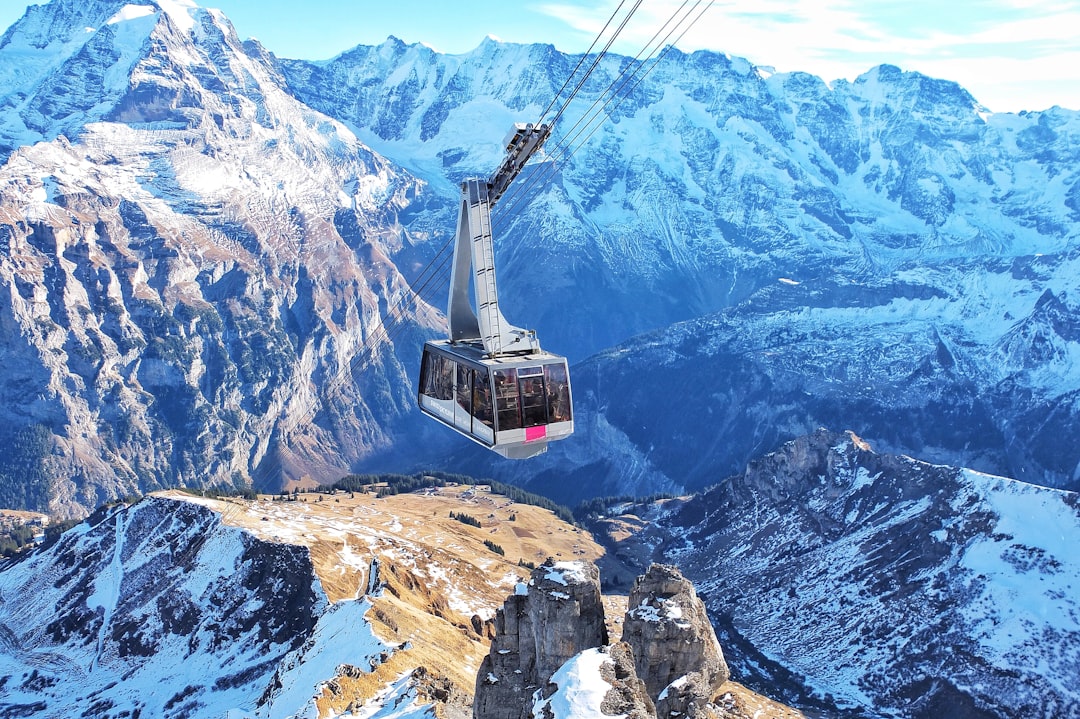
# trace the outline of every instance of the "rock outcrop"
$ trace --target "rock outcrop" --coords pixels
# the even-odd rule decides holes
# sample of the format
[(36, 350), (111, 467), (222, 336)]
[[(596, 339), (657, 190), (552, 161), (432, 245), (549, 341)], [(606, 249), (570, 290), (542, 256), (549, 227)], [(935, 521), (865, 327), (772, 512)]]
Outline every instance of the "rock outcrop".
[(677, 568), (670, 565), (654, 564), (633, 584), (623, 627), (623, 640), (633, 651), (636, 673), (644, 681), (650, 697), (656, 703), (656, 715), (662, 719), (671, 716), (696, 716), (713, 694), (729, 677), (729, 672), (703, 603), (698, 597), (691, 582), (683, 577)]
[(587, 562), (554, 562), (550, 560), (533, 572), (528, 584), (520, 583), (496, 615), (494, 640), (477, 676), (474, 704), (475, 719), (562, 719), (567, 710), (572, 714), (587, 706), (597, 713), (641, 719), (709, 716), (710, 699), (728, 677), (728, 669), (705, 610), (692, 585), (671, 565), (654, 565), (634, 583), (624, 624), (623, 641), (607, 647), (597, 567)]
[(601, 667), (601, 676), (611, 687), (601, 705), (601, 711), (605, 714), (628, 717), (628, 719), (641, 719), (655, 715), (655, 707), (648, 693), (645, 683), (637, 675), (634, 665), (634, 652), (626, 642), (619, 642), (610, 646), (607, 652), (611, 661)]
[(554, 562), (550, 560), (533, 571), (528, 584), (520, 583), (495, 616), (495, 635), (490, 652), (481, 665), (477, 678), (474, 705), (475, 717), (487, 719), (517, 719), (531, 716), (532, 694), (545, 687), (554, 673), (570, 659), (584, 650), (605, 645), (607, 641), (598, 570), (595, 565), (585, 562)]

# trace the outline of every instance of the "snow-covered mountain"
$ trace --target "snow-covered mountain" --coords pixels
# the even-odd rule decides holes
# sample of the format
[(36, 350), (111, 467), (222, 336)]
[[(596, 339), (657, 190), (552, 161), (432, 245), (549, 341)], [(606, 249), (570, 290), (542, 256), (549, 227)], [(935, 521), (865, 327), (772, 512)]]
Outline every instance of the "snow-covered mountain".
[[(60, 1), (32, 8), (0, 38), (0, 75), (4, 76), (3, 129), (13, 150), (0, 171), (0, 341), (3, 442), (12, 449), (0, 462), (0, 503), (76, 515), (110, 498), (181, 483), (277, 485), (283, 475), (339, 478), (361, 457), (387, 442), (411, 405), (409, 372), (395, 359), (393, 339), (416, 351), (420, 326), (433, 324), (429, 310), (411, 299), (407, 285), (390, 257), (410, 241), (398, 213), (416, 203), (424, 184), (365, 147), (341, 124), (290, 97), (264, 51), (255, 44), (242, 46), (227, 18), (184, 1), (130, 4), (118, 0)], [(386, 308), (404, 298), (405, 322), (391, 340), (381, 326)], [(352, 375), (357, 357), (371, 368)]]
[[(457, 464), (572, 501), (593, 495), (695, 488), (818, 426), (853, 427), (879, 445), (931, 459), (1062, 487), (1080, 487), (1080, 318), (1075, 293), (1080, 237), (1080, 114), (1056, 108), (1042, 113), (990, 114), (957, 84), (881, 65), (854, 81), (830, 84), (805, 74), (771, 74), (723, 54), (671, 52), (608, 108), (609, 119), (562, 161), (527, 209), (511, 208), (503, 219), (502, 283), (507, 305), (538, 329), (547, 346), (577, 359), (600, 352), (574, 368), (577, 435), (525, 467), (485, 461), (482, 453), (464, 448)], [(365, 141), (432, 182), (480, 171), (494, 163), (495, 142), (478, 150), (473, 139), (542, 109), (574, 64), (548, 46), (508, 46), (488, 40), (472, 53), (449, 57), (391, 39), (377, 47), (360, 47), (325, 64), (281, 61), (290, 89), (309, 104), (348, 122)], [(608, 56), (567, 111), (551, 146), (574, 134), (574, 123), (617, 80), (628, 59)], [(650, 328), (662, 328), (629, 342), (620, 339)]]
[(0, 716), (60, 717), (77, 710), (95, 716), (143, 715), (148, 716), (225, 716), (228, 710), (246, 706), (269, 690), (270, 679), (291, 653), (299, 652), (309, 637), (355, 623), (356, 653), (376, 656), (387, 648), (375, 638), (361, 614), (370, 606), (362, 601), (330, 609), (305, 549), (291, 545), (259, 542), (239, 529), (224, 527), (216, 514), (197, 505), (152, 498), (133, 508), (106, 510), (63, 536), (57, 545), (0, 572), (1, 667)]
[[(101, 511), (65, 534), (57, 544), (0, 570), (0, 717), (133, 716), (262, 718), (327, 715), (330, 708), (384, 701), (415, 717), (429, 716), (436, 695), (450, 716), (460, 716), (469, 694), (455, 687), (470, 686), (487, 643), (460, 611), (494, 614), (494, 604), (513, 587), (501, 573), (486, 577), (473, 565), (486, 566), (480, 539), (462, 539), (452, 551), (415, 535), (413, 518), (373, 509), (374, 495), (341, 505), (325, 502), (326, 511), (312, 511), (304, 502), (235, 502), (155, 497)], [(452, 656), (433, 658), (432, 643), (455, 649)], [(365, 513), (369, 524), (352, 526), (349, 517), (354, 510)], [(457, 663), (463, 678), (438, 673), (437, 669)]]
[(699, 589), (711, 613), (733, 674), (751, 684), (766, 683), (797, 706), (820, 709), (829, 715), (891, 717), (1071, 717), (1080, 715), (1080, 566), (1074, 548), (1080, 528), (1080, 498), (1074, 493), (877, 452), (857, 437), (821, 431), (789, 443), (700, 495), (643, 507), (618, 506), (604, 522), (617, 541), (612, 551), (640, 562), (662, 560), (677, 564)]
[[(884, 65), (854, 81), (831, 84), (805, 74), (772, 75), (740, 59), (709, 52), (685, 54), (672, 50), (623, 85), (630, 59), (607, 55), (565, 112), (549, 145), (556, 170), (527, 208), (507, 209), (501, 246), (505, 294), (524, 316), (543, 330), (547, 343), (579, 359), (643, 330), (659, 328), (740, 302), (777, 279), (855, 281), (888, 277), (902, 268), (1062, 252), (1076, 240), (1080, 211), (1076, 113), (1060, 110), (1020, 115), (988, 113), (960, 86)], [(368, 144), (433, 183), (491, 171), (504, 130), (514, 120), (539, 117), (578, 61), (544, 45), (518, 46), (487, 40), (471, 54), (445, 55), (391, 38), (378, 47), (359, 47), (326, 63), (280, 61), (291, 90), (309, 105), (349, 123)], [(586, 140), (575, 123), (597, 102), (613, 96), (604, 120)], [(571, 158), (556, 151), (566, 143), (577, 151)]]
[[(446, 55), (393, 39), (319, 63), (278, 59), (255, 42), (241, 43), (223, 14), (182, 1), (57, 0), (30, 10), (0, 38), (0, 139), (9, 155), (0, 172), (0, 256), (3, 440), (15, 450), (0, 460), (0, 504), (79, 514), (108, 497), (170, 485), (334, 480), (350, 470), (440, 466), (493, 475), (570, 498), (697, 487), (818, 426), (851, 427), (886, 448), (1062, 487), (1080, 482), (1075, 270), (1080, 210), (1077, 112), (989, 114), (959, 85), (886, 66), (831, 85), (806, 74), (773, 74), (721, 53), (672, 51), (624, 84), (630, 59), (606, 55), (559, 121), (547, 158), (530, 167), (495, 211), (503, 307), (513, 322), (536, 329), (545, 347), (573, 358), (579, 431), (542, 459), (525, 464), (496, 462), (420, 416), (412, 406), (419, 340), (439, 331), (439, 314), (406, 287), (439, 252), (453, 226), (458, 179), (492, 171), (510, 122), (539, 119), (579, 61), (548, 46), (485, 42), (470, 54)], [(619, 87), (598, 127), (577, 135), (577, 119)], [(401, 316), (404, 330), (383, 342), (379, 323)]]

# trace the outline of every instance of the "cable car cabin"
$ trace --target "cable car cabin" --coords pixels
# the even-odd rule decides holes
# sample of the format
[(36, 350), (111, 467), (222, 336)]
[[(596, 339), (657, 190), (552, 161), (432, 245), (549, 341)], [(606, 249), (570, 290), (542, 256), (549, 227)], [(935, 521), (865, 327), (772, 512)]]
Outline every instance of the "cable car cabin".
[(424, 413), (484, 446), (510, 458), (527, 458), (546, 451), (548, 442), (569, 436), (573, 433), (572, 404), (567, 362), (564, 357), (540, 351), (489, 358), (479, 346), (440, 340), (425, 343), (419, 383), (418, 404)]
[(504, 142), (508, 151), (490, 179), (467, 179), (462, 184), (447, 307), (448, 339), (425, 343), (418, 390), (418, 404), (423, 413), (508, 458), (526, 458), (544, 452), (549, 442), (569, 436), (573, 431), (570, 384), (566, 358), (542, 351), (535, 332), (509, 324), (499, 307), (490, 209), (549, 135), (550, 125), (516, 124)]

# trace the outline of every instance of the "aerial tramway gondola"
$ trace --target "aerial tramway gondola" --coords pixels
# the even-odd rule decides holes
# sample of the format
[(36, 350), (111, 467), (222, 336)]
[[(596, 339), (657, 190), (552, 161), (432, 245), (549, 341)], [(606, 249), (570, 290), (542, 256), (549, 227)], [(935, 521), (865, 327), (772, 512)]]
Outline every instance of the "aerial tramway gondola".
[[(505, 141), (506, 157), (489, 179), (473, 179), (462, 182), (460, 212), (456, 234), (447, 314), (449, 329), (448, 339), (425, 342), (419, 380), (418, 403), (422, 412), (465, 436), (509, 458), (526, 458), (546, 451), (548, 442), (569, 436), (573, 431), (572, 397), (566, 358), (542, 350), (534, 332), (510, 325), (499, 310), (490, 215), (491, 207), (550, 134), (550, 125), (515, 124)], [(469, 298), (470, 279), (475, 297), (475, 309)]]
[[(422, 412), (475, 441), (509, 458), (526, 458), (546, 451), (548, 442), (570, 436), (574, 431), (570, 379), (565, 357), (542, 351), (534, 332), (509, 325), (499, 309), (492, 242), (490, 210), (528, 160), (546, 141), (552, 129), (641, 3), (635, 0), (597, 55), (589, 55), (619, 14), (621, 2), (541, 117), (541, 121), (559, 100), (564, 90), (574, 85), (549, 124), (515, 124), (504, 142), (506, 156), (490, 179), (462, 182), (459, 220), (454, 242), (453, 265), (448, 307), (449, 338), (425, 343), (418, 387), (418, 403)], [(570, 131), (574, 133), (558, 152), (565, 156), (574, 138), (591, 136), (595, 119), (600, 118), (613, 98), (627, 96), (672, 46), (665, 44), (677, 31), (679, 40), (712, 4), (711, 0), (699, 11), (700, 0), (685, 10), (681, 5), (634, 60), (645, 60), (626, 65), (609, 86), (610, 97), (601, 104), (599, 97)], [(470, 280), (475, 294), (475, 310), (469, 301)], [(658, 57), (649, 62), (663, 45)]]

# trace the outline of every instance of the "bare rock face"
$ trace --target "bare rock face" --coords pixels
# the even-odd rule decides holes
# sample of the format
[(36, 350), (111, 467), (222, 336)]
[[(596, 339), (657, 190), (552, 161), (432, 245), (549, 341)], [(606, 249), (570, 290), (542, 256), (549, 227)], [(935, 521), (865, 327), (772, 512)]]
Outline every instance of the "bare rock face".
[(625, 716), (629, 719), (650, 719), (656, 715), (654, 704), (649, 696), (645, 683), (637, 676), (634, 664), (634, 654), (629, 645), (624, 642), (619, 642), (609, 647), (607, 652), (611, 661), (601, 667), (601, 677), (612, 686), (605, 697), (600, 707), (602, 713), (615, 716)]
[(707, 719), (718, 715), (710, 700), (730, 674), (706, 612), (691, 583), (672, 566), (655, 564), (633, 584), (623, 629), (623, 641), (608, 647), (597, 567), (585, 562), (554, 562), (550, 560), (533, 572), (528, 584), (521, 583), (497, 613), (494, 624), (495, 638), (478, 674), (474, 702), (475, 719), (563, 719), (556, 707), (590, 705), (596, 713), (642, 719), (681, 717)]
[(490, 652), (481, 665), (477, 678), (474, 702), (474, 714), (477, 719), (517, 719), (531, 716), (532, 693), (546, 687), (550, 678), (561, 666), (584, 650), (605, 645), (607, 641), (598, 570), (593, 564), (585, 562), (554, 562), (550, 560), (534, 570), (528, 584), (521, 583), (495, 616), (495, 635)]
[(645, 683), (649, 695), (655, 703), (657, 718), (664, 719), (673, 716), (704, 716), (705, 708), (714, 693), (729, 677), (728, 669), (703, 603), (697, 596), (692, 584), (674, 566), (653, 564), (644, 575), (636, 579), (630, 594), (623, 629), (623, 639), (633, 651), (636, 673)]

